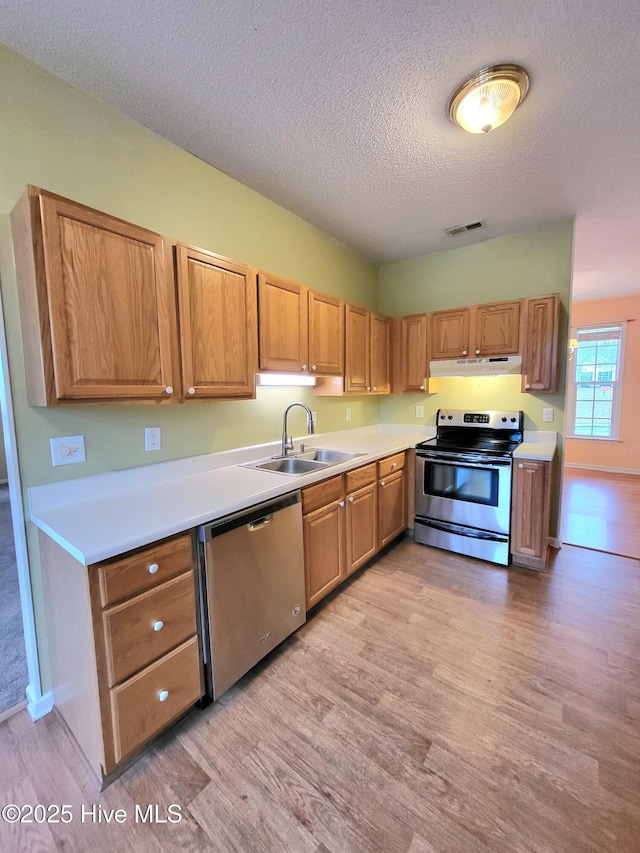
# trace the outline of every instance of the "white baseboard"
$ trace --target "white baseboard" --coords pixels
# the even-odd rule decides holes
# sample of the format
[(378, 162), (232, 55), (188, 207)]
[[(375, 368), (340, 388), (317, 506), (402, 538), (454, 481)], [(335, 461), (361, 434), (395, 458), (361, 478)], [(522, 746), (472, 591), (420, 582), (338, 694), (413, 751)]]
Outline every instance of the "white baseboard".
[(616, 468), (604, 466), (570, 463), (565, 462), (563, 467), (574, 469), (580, 469), (598, 471), (608, 473), (619, 473), (640, 475), (640, 469), (622, 468)]
[(549, 545), (554, 548), (558, 550), (562, 548), (562, 542), (560, 538), (556, 537), (549, 537)]
[(32, 720), (35, 721), (45, 716), (52, 711), (54, 704), (54, 700), (53, 691), (49, 691), (42, 695), (37, 695), (31, 683), (26, 687), (27, 705), (27, 709)]

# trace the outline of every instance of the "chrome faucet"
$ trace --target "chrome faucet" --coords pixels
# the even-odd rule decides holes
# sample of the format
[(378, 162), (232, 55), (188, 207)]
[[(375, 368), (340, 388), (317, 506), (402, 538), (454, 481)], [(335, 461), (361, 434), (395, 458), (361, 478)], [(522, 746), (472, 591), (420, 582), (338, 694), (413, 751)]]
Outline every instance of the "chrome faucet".
[(290, 440), (287, 435), (287, 417), (289, 412), (293, 407), (298, 406), (302, 407), (306, 411), (307, 417), (307, 430), (310, 435), (314, 433), (314, 429), (312, 412), (307, 405), (301, 402), (293, 402), (285, 409), (283, 417), (282, 448), (281, 456), (286, 457), (294, 448), (293, 440)]

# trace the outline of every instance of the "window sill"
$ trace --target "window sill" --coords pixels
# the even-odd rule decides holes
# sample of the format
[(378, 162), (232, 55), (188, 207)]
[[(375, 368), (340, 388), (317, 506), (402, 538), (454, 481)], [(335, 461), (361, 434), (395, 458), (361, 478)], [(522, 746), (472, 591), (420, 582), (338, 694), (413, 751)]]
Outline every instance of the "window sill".
[(612, 438), (597, 436), (584, 436), (566, 435), (565, 438), (569, 440), (584, 441), (595, 441), (602, 442), (619, 443), (623, 443), (621, 439), (616, 438)]

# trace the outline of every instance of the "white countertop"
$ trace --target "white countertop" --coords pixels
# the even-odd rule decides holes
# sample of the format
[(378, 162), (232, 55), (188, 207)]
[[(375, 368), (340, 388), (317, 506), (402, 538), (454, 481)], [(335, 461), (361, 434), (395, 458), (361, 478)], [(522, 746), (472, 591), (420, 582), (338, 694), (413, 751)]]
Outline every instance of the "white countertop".
[(524, 458), (542, 461), (551, 461), (555, 455), (557, 442), (557, 433), (550, 431), (533, 431), (525, 430), (523, 436), (523, 441), (513, 453), (513, 458)]
[(242, 463), (276, 455), (281, 451), (279, 442), (210, 454), (29, 488), (31, 520), (41, 529), (80, 562), (87, 565), (112, 557), (273, 498), (396, 452), (402, 451), (435, 434), (435, 427), (382, 424), (302, 438), (306, 445), (363, 453), (352, 460), (305, 475), (295, 477), (237, 466)]

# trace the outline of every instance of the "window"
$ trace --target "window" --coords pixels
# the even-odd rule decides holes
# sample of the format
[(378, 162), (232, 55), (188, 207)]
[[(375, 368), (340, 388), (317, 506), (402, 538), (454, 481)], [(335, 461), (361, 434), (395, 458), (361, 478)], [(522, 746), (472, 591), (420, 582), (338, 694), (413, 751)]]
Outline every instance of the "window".
[(577, 345), (573, 346), (568, 368), (569, 386), (570, 435), (579, 438), (617, 439), (619, 432), (619, 416), (622, 387), (621, 375), (624, 324), (611, 324), (600, 326), (580, 327), (573, 330), (572, 337)]

